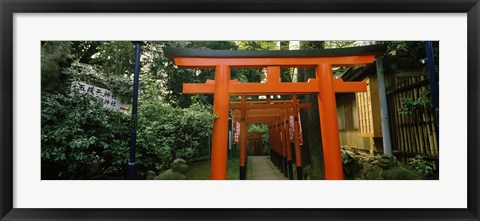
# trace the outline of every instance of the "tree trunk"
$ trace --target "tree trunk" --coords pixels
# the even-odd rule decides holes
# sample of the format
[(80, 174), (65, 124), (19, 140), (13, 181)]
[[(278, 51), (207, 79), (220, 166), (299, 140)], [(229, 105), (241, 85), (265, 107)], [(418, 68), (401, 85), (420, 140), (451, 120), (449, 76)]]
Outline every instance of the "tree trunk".
[[(305, 103), (311, 103), (313, 107), (306, 109), (301, 109), (300, 112), (303, 137), (302, 160), (303, 167), (310, 165), (309, 175), (311, 180), (325, 179), (324, 172), (324, 168), (322, 144), (321, 134), (319, 121), (318, 102), (316, 94), (311, 94), (309, 95), (305, 95), (303, 99)], [(298, 82), (305, 82), (310, 78), (315, 78), (315, 70), (311, 68), (298, 68)], [(300, 42), (300, 49), (320, 49), (324, 47), (323, 42), (319, 41), (314, 42)]]
[[(292, 82), (292, 78), (291, 69), (289, 68), (281, 68), (281, 72), (280, 77), (282, 82)], [(280, 41), (280, 49), (283, 50), (289, 50), (289, 41)]]

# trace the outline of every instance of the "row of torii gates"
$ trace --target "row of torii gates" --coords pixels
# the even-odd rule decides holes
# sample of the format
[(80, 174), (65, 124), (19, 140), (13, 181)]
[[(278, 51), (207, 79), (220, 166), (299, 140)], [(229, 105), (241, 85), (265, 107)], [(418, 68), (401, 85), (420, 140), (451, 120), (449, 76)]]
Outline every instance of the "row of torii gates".
[[(311, 104), (300, 104), (297, 100), (297, 95), (292, 95), (292, 100), (273, 100), (268, 95), (265, 101), (246, 101), (245, 95), (241, 95), (241, 102), (231, 102), (229, 108), (235, 110), (230, 113), (235, 121), (239, 119), (240, 123), (240, 179), (246, 179), (246, 162), (247, 158), (246, 143), (248, 130), (247, 124), (268, 124), (269, 128), (269, 138), (271, 159), (280, 170), (293, 179), (292, 162), (292, 150), (290, 146), (290, 137), (289, 130), (293, 131), (292, 137), (295, 145), (295, 163), (297, 170), (298, 179), (302, 179), (302, 166), (300, 148), (300, 133), (299, 108), (310, 108)], [(290, 128), (290, 116), (294, 117), (293, 128)]]
[[(335, 94), (342, 93), (365, 92), (367, 88), (365, 82), (344, 82), (341, 78), (333, 80), (332, 68), (365, 65), (373, 62), (377, 56), (382, 55), (386, 49), (384, 45), (372, 45), (360, 47), (337, 49), (277, 51), (255, 51), (209, 50), (164, 48), (164, 55), (174, 61), (178, 67), (215, 69), (215, 80), (209, 80), (205, 83), (188, 83), (183, 85), (183, 93), (190, 94), (214, 94), (213, 112), (218, 116), (214, 121), (212, 134), (211, 175), (211, 180), (225, 180), (227, 171), (228, 135), (228, 122), (231, 108), (233, 117), (240, 120), (240, 178), (244, 180), (246, 172), (245, 168), (247, 153), (246, 144), (248, 123), (269, 123), (269, 134), (271, 138), (271, 148), (277, 165), (291, 165), (292, 155), (288, 137), (288, 116), (294, 115), (294, 126), (295, 162), (298, 173), (301, 177), (301, 159), (299, 135), (300, 128), (298, 114), (299, 108), (309, 108), (310, 104), (302, 104), (297, 101), (297, 95), (306, 94), (317, 94), (319, 110), (321, 133), (324, 159), (325, 175), (326, 180), (343, 180), (343, 171), (339, 138)], [(240, 83), (236, 80), (230, 80), (230, 72), (232, 68), (267, 68), (267, 78), (265, 83)], [(292, 67), (309, 68), (315, 68), (315, 78), (311, 78), (306, 82), (280, 82), (280, 69)], [(247, 103), (246, 96), (267, 96), (266, 103)], [(277, 103), (269, 99), (271, 95), (290, 95), (293, 99)], [(230, 96), (241, 96), (241, 102), (230, 102)]]

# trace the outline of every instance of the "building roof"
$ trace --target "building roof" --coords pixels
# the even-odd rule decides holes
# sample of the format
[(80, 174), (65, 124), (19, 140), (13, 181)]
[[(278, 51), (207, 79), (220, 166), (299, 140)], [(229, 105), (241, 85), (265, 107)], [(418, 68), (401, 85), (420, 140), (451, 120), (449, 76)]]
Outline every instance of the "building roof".
[(354, 81), (363, 79), (365, 76), (371, 73), (375, 73), (376, 72), (375, 67), (376, 67), (374, 62), (373, 64), (369, 64), (365, 66), (357, 67), (352, 67), (347, 70), (341, 77), (344, 81)]
[[(418, 62), (413, 60), (406, 55), (390, 55), (384, 57), (383, 61), (384, 71), (397, 70), (403, 68), (418, 68), (424, 66), (424, 65)], [(376, 62), (359, 67), (350, 67), (342, 74), (341, 78), (345, 81), (356, 81), (361, 80), (370, 74), (376, 74)]]

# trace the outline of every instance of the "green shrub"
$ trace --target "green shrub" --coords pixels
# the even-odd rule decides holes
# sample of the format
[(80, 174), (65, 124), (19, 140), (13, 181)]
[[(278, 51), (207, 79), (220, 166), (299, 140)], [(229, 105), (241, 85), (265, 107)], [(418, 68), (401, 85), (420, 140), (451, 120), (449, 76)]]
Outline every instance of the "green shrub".
[(124, 167), (128, 160), (128, 149), (129, 119), (125, 114), (103, 108), (99, 100), (90, 94), (73, 91), (66, 94), (43, 94), (41, 98), (41, 139), (42, 179), (120, 179), (124, 177)]
[(195, 104), (188, 108), (182, 109), (173, 107), (160, 101), (150, 101), (140, 104), (138, 112), (138, 134), (137, 141), (138, 151), (142, 154), (142, 158), (138, 158), (139, 162), (139, 169), (140, 173), (148, 170), (163, 171), (169, 168), (174, 159), (181, 158), (190, 161), (206, 154), (208, 146), (207, 141), (213, 125), (213, 121), (214, 117), (212, 113), (211, 108)]
[(431, 164), (425, 161), (423, 156), (419, 155), (418, 155), (413, 158), (409, 159), (408, 165), (414, 169), (417, 173), (418, 174), (424, 178), (424, 179), (429, 177), (429, 176), (433, 175), (433, 168)]
[[(98, 99), (89, 94), (73, 91), (66, 94), (43, 94), (42, 99), (42, 106), (41, 115), (42, 125), (41, 134), (42, 179), (125, 179), (125, 166), (129, 161), (130, 114), (104, 109)], [(140, 105), (138, 109), (136, 156), (140, 178), (144, 177), (147, 170), (162, 171), (169, 169), (174, 158), (182, 158), (188, 161), (204, 155), (208, 152), (207, 140), (213, 126), (213, 116), (210, 107), (195, 105), (185, 109), (174, 108), (159, 101), (149, 101)]]
[(411, 115), (424, 108), (431, 106), (430, 100), (429, 95), (430, 97), (430, 91), (426, 90), (424, 90), (420, 92), (420, 97), (416, 99), (413, 99), (409, 97), (405, 97), (401, 98), (401, 102), (402, 106), (399, 111), (400, 114), (407, 115)]

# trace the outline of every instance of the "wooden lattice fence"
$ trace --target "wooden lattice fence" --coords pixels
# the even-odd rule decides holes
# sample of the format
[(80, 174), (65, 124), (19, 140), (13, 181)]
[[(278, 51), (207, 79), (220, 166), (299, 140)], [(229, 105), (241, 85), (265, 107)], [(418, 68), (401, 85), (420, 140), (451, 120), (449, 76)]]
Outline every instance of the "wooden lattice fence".
[(434, 115), (430, 103), (423, 107), (415, 110), (409, 114), (401, 114), (402, 102), (402, 98), (409, 98), (415, 100), (421, 98), (422, 94), (430, 90), (428, 78), (421, 76), (419, 77), (413, 77), (399, 82), (391, 86), (387, 87), (387, 92), (391, 133), (392, 145), (393, 152), (402, 162), (406, 163), (409, 157), (413, 157), (419, 154), (424, 156), (437, 164), (439, 153), (438, 140), (435, 131)]

